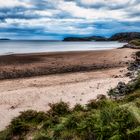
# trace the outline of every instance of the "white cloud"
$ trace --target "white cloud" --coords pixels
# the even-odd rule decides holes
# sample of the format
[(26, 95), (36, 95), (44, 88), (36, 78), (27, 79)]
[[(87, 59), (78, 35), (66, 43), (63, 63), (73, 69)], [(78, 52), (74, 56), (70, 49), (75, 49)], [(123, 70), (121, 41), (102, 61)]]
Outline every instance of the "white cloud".
[(126, 4), (124, 5), (129, 4), (133, 4), (137, 1), (135, 0), (77, 0), (82, 3), (81, 4), (89, 5), (90, 7), (90, 5), (103, 4), (107, 6), (107, 5), (109, 6), (112, 5), (110, 6), (118, 5), (122, 5)]
[[(106, 19), (106, 20), (110, 19), (115, 20), (130, 20), (132, 21), (136, 19), (132, 17), (131, 19), (127, 17), (128, 11), (127, 11), (124, 9), (117, 9), (113, 10), (105, 8), (99, 9), (93, 8), (89, 8), (81, 7), (75, 4), (77, 3), (73, 2), (69, 2), (65, 3), (66, 2), (60, 2), (58, 6), (59, 8), (60, 9), (71, 14), (73, 16), (77, 18), (85, 18), (87, 20), (92, 19), (93, 21)], [(94, 2), (91, 0), (89, 0), (84, 2), (87, 2), (85, 3), (90, 2), (88, 3)], [(116, 0), (111, 0), (114, 1), (118, 1)], [(96, 2), (97, 0), (93, 1)], [(127, 1), (125, 0), (124, 0), (125, 2)]]
[(31, 3), (30, 2), (26, 2), (19, 0), (21, 1), (17, 0), (0, 0), (0, 7), (4, 8), (5, 7), (14, 7), (18, 6), (31, 7)]

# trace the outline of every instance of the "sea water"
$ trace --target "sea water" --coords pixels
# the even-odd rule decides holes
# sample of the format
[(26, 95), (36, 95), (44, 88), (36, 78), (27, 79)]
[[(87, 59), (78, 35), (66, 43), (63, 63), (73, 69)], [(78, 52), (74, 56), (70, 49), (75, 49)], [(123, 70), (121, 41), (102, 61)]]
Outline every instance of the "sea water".
[(117, 48), (121, 47), (126, 43), (122, 43), (115, 41), (107, 41), (97, 42), (93, 41), (87, 42), (72, 42), (54, 41), (50, 41), (32, 40), (26, 40), (28, 41), (22, 40), (17, 40), (19, 41), (11, 40), (1, 40), (0, 43), (0, 55), (13, 54), (26, 53), (30, 53), (47, 52), (57, 52), (74, 51), (81, 51), (98, 50), (105, 50)]

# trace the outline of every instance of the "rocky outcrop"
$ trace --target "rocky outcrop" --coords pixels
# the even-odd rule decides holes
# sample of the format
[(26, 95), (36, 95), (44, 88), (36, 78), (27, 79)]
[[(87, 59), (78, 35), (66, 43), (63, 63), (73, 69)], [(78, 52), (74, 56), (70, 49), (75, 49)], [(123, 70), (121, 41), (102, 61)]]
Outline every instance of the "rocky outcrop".
[(119, 33), (115, 34), (108, 39), (110, 41), (122, 41), (126, 42), (136, 39), (140, 39), (140, 32), (126, 32), (122, 33)]

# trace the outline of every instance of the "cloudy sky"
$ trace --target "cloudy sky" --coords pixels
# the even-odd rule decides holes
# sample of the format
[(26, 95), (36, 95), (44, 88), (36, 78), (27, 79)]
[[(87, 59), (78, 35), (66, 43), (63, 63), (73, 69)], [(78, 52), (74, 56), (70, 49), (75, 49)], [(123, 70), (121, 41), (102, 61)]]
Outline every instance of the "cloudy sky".
[(140, 31), (140, 0), (0, 0), (0, 38), (23, 39), (61, 39), (67, 36), (83, 36), (98, 35), (109, 36), (117, 32), (136, 31)]

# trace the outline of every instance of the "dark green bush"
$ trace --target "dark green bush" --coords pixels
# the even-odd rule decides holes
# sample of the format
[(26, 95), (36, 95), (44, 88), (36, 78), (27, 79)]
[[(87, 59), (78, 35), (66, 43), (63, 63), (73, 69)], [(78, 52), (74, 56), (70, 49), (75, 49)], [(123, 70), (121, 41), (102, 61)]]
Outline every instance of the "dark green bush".
[(100, 100), (91, 100), (87, 103), (89, 104), (86, 104), (86, 106), (88, 110), (95, 109), (99, 109), (103, 107), (104, 107), (104, 102), (105, 104), (107, 100), (106, 99), (102, 99)]
[(85, 109), (82, 105), (78, 104), (76, 104), (73, 109), (73, 111), (85, 111)]
[(77, 114), (78, 115), (74, 114), (71, 114), (73, 115), (69, 115), (65, 121), (64, 124), (65, 128), (69, 129), (68, 130), (77, 128), (77, 124), (80, 122), (81, 118), (78, 117), (82, 117), (81, 116)]
[(59, 123), (59, 117), (55, 115), (56, 116), (50, 116), (48, 120), (47, 120), (43, 123), (43, 127), (41, 128), (48, 130), (46, 129), (51, 128), (55, 125)]
[(50, 110), (48, 112), (49, 115), (53, 116), (58, 115), (58, 116), (65, 115), (69, 113), (70, 113), (69, 105), (68, 104), (61, 101), (61, 102), (54, 104), (49, 104), (50, 108)]
[(13, 135), (23, 135), (27, 133), (29, 130), (30, 132), (31, 126), (30, 125), (24, 122), (19, 118), (14, 118), (16, 119), (13, 119), (10, 126), (12, 136)]
[(29, 111), (21, 112), (21, 115), (18, 117), (21, 121), (26, 122), (32, 122), (39, 123), (45, 120), (46, 120), (47, 116), (47, 114), (43, 112), (39, 112), (31, 110), (27, 110)]
[(135, 92), (134, 93), (129, 95), (124, 98), (125, 103), (126, 102), (130, 102), (133, 101), (138, 98), (140, 98), (140, 91), (139, 90)]
[(99, 103), (100, 102), (98, 102), (94, 99), (92, 100), (90, 100), (86, 106), (88, 110), (95, 109), (96, 109), (100, 106)]

